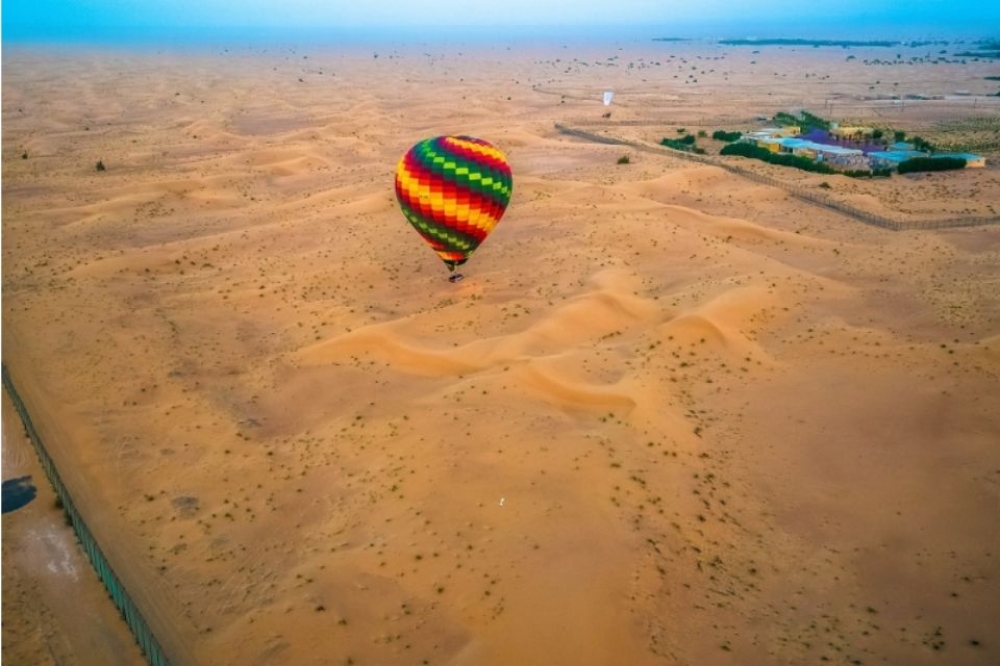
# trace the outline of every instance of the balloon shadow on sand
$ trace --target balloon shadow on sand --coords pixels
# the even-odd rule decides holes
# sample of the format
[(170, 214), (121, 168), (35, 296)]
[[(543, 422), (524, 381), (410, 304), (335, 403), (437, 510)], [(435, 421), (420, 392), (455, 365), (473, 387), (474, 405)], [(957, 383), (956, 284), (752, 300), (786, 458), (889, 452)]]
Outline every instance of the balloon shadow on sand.
[(8, 480), (2, 483), (2, 513), (5, 514), (21, 508), (34, 500), (37, 494), (37, 489), (31, 482), (31, 475)]

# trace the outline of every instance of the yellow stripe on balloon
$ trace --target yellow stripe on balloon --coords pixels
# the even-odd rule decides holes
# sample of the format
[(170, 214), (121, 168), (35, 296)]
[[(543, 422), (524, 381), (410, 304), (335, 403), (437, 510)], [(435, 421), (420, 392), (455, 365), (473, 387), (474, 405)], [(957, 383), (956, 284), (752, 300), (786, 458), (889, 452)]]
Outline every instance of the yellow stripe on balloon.
[(469, 150), (488, 157), (506, 162), (506, 158), (503, 152), (494, 147), (486, 146), (479, 143), (471, 142), (453, 137), (450, 142), (465, 149)]

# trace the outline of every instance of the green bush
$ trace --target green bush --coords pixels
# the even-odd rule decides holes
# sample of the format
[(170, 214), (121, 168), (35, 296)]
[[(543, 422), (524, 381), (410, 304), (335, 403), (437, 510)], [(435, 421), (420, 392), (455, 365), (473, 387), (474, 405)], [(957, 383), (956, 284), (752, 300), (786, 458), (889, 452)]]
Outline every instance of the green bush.
[(694, 145), (697, 138), (693, 135), (687, 135), (680, 139), (675, 139), (663, 138), (660, 143), (664, 146), (677, 150), (689, 152), (698, 152), (698, 150)]
[(785, 112), (779, 112), (774, 116), (773, 121), (777, 124), (784, 126), (799, 126), (805, 131), (812, 129), (817, 129), (830, 130), (830, 122), (820, 117), (803, 110), (798, 117)]
[(617, 161), (617, 164), (621, 165), (624, 164), (629, 164), (630, 162), (630, 158), (628, 154), (624, 154), (626, 155), (622, 155)]
[(842, 174), (849, 177), (858, 178), (889, 177), (891, 176), (891, 170), (887, 168), (874, 168), (870, 170), (845, 170)]
[(739, 140), (743, 136), (742, 132), (736, 131), (731, 132), (722, 130), (716, 130), (712, 135), (713, 139), (726, 142), (733, 142)]
[(966, 165), (966, 160), (961, 158), (941, 157), (943, 158), (919, 157), (909, 159), (901, 163), (898, 168), (898, 172), (902, 174), (916, 172), (937, 171), (964, 169)]
[(720, 150), (720, 155), (736, 155), (756, 159), (781, 166), (787, 166), (810, 172), (829, 174), (838, 173), (837, 171), (825, 164), (805, 157), (788, 154), (776, 153), (749, 143), (740, 142), (728, 144)]
[(778, 112), (773, 118), (774, 122), (779, 125), (794, 125), (799, 124), (799, 119), (793, 115), (789, 114), (785, 112)]
[(827, 130), (830, 129), (830, 122), (815, 115), (803, 110), (800, 114), (801, 118), (801, 125), (805, 128), (815, 128)]
[(937, 149), (935, 146), (921, 137), (915, 135), (911, 140), (915, 150), (923, 152), (934, 153)]
[(720, 155), (734, 155), (746, 157), (755, 157), (759, 159), (764, 159), (758, 155), (767, 151), (749, 143), (740, 142), (742, 143), (734, 143), (721, 148)]

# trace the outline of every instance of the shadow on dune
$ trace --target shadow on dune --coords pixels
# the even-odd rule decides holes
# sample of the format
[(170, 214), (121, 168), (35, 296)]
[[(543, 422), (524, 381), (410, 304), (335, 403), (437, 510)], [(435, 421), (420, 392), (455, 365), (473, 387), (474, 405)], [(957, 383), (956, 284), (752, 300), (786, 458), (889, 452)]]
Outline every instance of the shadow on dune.
[(2, 513), (5, 514), (21, 508), (34, 500), (37, 494), (36, 488), (31, 482), (31, 475), (8, 480), (2, 483)]

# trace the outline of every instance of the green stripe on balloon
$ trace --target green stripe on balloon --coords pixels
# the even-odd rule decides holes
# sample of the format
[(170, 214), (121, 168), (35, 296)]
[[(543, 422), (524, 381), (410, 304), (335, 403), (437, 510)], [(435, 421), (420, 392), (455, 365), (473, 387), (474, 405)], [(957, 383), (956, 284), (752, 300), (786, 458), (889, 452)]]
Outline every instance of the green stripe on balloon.
[(475, 247), (479, 241), (469, 238), (458, 231), (425, 219), (412, 211), (404, 210), (404, 213), (413, 226), (426, 235), (431, 237), (448, 245), (447, 250), (465, 252)]

